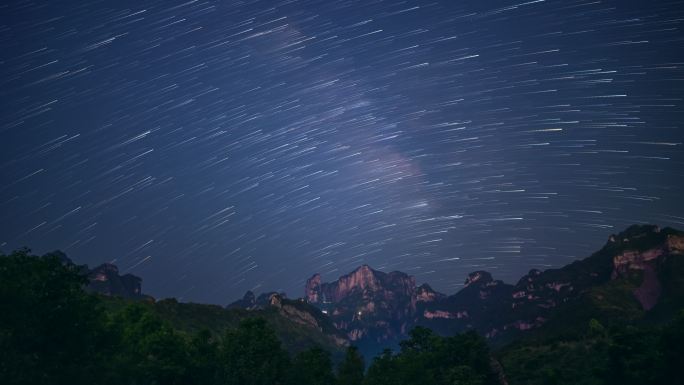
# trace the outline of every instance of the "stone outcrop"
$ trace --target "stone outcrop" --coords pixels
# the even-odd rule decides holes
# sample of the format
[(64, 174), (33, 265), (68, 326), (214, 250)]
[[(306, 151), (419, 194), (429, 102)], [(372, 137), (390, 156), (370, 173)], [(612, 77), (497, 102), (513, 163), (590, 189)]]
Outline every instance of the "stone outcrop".
[[(651, 310), (657, 303), (663, 289), (658, 274), (662, 259), (668, 256), (684, 254), (684, 236), (676, 234), (667, 234), (664, 242), (645, 249), (639, 248), (626, 250), (613, 257), (613, 269), (611, 275), (611, 279), (625, 278), (634, 273), (640, 273), (642, 277), (641, 285), (632, 291), (644, 310)], [(660, 234), (661, 230), (657, 227), (649, 227), (648, 232), (635, 235), (631, 238), (627, 237), (621, 237), (621, 243), (627, 245), (631, 242), (638, 242), (650, 233)], [(611, 241), (616, 243), (616, 238), (612, 237)]]
[[(88, 283), (85, 288), (86, 291), (109, 296), (115, 296), (130, 299), (146, 299), (151, 300), (151, 297), (147, 296), (142, 293), (142, 278), (131, 274), (120, 275), (119, 269), (116, 265), (109, 263), (104, 263), (90, 270), (87, 265), (82, 265), (78, 266), (79, 272), (88, 278)], [(54, 251), (44, 255), (58, 258), (63, 264), (70, 265), (76, 265), (62, 251)]]
[(307, 282), (305, 289), (305, 298), (307, 302), (318, 307), (330, 317), (336, 327), (345, 332), (350, 340), (371, 339), (375, 341), (386, 341), (404, 336), (407, 331), (416, 312), (416, 305), (419, 301), (424, 302), (433, 301), (441, 296), (426, 285), (417, 288), (414, 278), (404, 273), (398, 272), (386, 273), (372, 269), (368, 265), (364, 265), (331, 283), (323, 283), (319, 274), (315, 274)]
[(117, 265), (106, 263), (91, 270), (88, 275), (90, 281), (87, 287), (88, 291), (110, 296), (116, 296), (126, 298), (143, 298), (141, 287), (142, 282), (141, 278), (131, 274), (120, 275)]
[[(615, 290), (628, 290), (626, 295), (632, 295), (636, 305), (646, 312), (659, 305), (663, 297), (682, 295), (672, 292), (680, 289), (663, 280), (666, 265), (684, 254), (684, 233), (671, 229), (660, 229), (655, 226), (633, 226), (618, 234), (611, 235), (605, 246), (591, 256), (560, 268), (543, 271), (532, 269), (515, 284), (508, 284), (494, 279), (488, 271), (477, 271), (468, 275), (461, 290), (450, 296), (434, 291), (427, 283), (417, 287), (415, 278), (400, 272), (385, 273), (364, 265), (332, 282), (324, 282), (320, 274), (315, 274), (306, 281), (303, 302), (320, 310), (319, 315), (326, 317), (335, 328), (356, 344), (371, 344), (389, 346), (406, 337), (408, 332), (417, 325), (429, 327), (441, 334), (449, 335), (467, 330), (475, 330), (490, 338), (500, 338), (510, 333), (530, 331), (545, 325), (574, 304), (611, 308), (610, 301), (620, 298), (609, 298), (599, 289), (610, 286), (612, 281), (620, 283)], [(312, 316), (300, 313), (301, 309), (285, 307), (281, 299), (271, 296), (270, 306), (278, 307), (288, 318), (315, 327)], [(258, 307), (261, 301), (250, 292), (242, 300), (235, 302), (242, 308)]]

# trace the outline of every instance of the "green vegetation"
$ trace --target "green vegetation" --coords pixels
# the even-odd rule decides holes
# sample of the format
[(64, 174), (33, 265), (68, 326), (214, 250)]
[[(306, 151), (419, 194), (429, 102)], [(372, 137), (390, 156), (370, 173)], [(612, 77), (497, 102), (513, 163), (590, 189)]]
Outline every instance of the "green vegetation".
[(606, 327), (593, 318), (584, 329), (584, 334), (571, 337), (554, 335), (546, 335), (542, 338), (529, 339), (516, 342), (501, 350), (498, 354), (510, 384), (567, 384), (590, 385), (672, 384), (683, 384), (684, 378), (684, 311), (674, 321), (665, 326), (641, 325), (625, 325)]
[(483, 338), (472, 332), (450, 337), (439, 337), (430, 330), (422, 327), (418, 327), (411, 331), (409, 340), (402, 341), (400, 353), (394, 354), (388, 350), (374, 360), (368, 371), (364, 384), (371, 385), (403, 385), (436, 384), (482, 385), (498, 383), (496, 374), (493, 369), (488, 348)]
[(229, 311), (216, 306), (180, 304), (173, 299), (152, 303), (107, 298), (85, 293), (82, 288), (86, 282), (82, 267), (66, 264), (54, 255), (39, 257), (30, 255), (28, 250), (20, 250), (8, 256), (0, 255), (0, 376), (3, 384), (66, 384), (255, 385), (355, 385), (380, 383), (372, 377), (411, 378), (394, 384), (419, 384), (421, 371), (428, 371), (435, 384), (482, 384), (486, 382), (462, 382), (461, 379), (487, 379), (489, 357), (484, 340), (473, 334), (448, 338), (437, 337), (426, 329), (417, 329), (396, 356), (387, 353), (371, 365), (368, 376), (364, 377), (364, 362), (357, 349), (351, 346), (335, 371), (329, 351), (315, 347), (288, 353), (275, 331), (298, 333), (298, 327), (285, 325), (269, 312), (257, 313), (266, 317), (251, 317), (243, 310)]
[[(331, 352), (335, 360), (339, 361), (344, 355), (343, 347), (336, 345), (331, 338), (332, 332), (313, 332), (310, 327), (298, 324), (279, 314), (277, 309), (271, 308), (255, 311), (249, 311), (242, 309), (228, 309), (215, 305), (188, 303), (182, 303), (172, 298), (151, 302), (141, 302), (138, 304), (145, 307), (162, 319), (168, 322), (174, 329), (187, 334), (192, 334), (205, 329), (213, 336), (222, 336), (226, 329), (232, 329), (237, 328), (240, 322), (256, 316), (267, 321), (268, 327), (274, 330), (276, 334), (290, 354), (296, 354), (300, 352), (317, 346)], [(131, 301), (120, 298), (100, 296), (101, 303), (105, 306), (108, 313), (115, 313), (130, 305)], [(299, 301), (289, 301), (295, 303)]]
[[(289, 321), (274, 308), (256, 312), (229, 310), (216, 306), (180, 303), (171, 299), (154, 303), (103, 297), (84, 292), (84, 268), (63, 263), (56, 255), (33, 256), (25, 249), (6, 256), (0, 254), (0, 378), (3, 384), (45, 384), (234, 385), (412, 385), (416, 384), (471, 385), (500, 384), (504, 375), (510, 385), (561, 384), (611, 385), (616, 384), (684, 384), (684, 311), (668, 323), (662, 321), (680, 307), (682, 282), (679, 276), (670, 277), (667, 289), (675, 294), (655, 322), (632, 316), (638, 309), (628, 293), (633, 284), (630, 280), (618, 281), (588, 291), (587, 296), (550, 321), (548, 325), (492, 353), (485, 340), (473, 332), (442, 338), (427, 328), (416, 327), (397, 352), (388, 350), (373, 359), (366, 371), (363, 358), (354, 346), (338, 357), (330, 354), (341, 351), (313, 328)], [(681, 271), (682, 263), (671, 259), (672, 271)]]

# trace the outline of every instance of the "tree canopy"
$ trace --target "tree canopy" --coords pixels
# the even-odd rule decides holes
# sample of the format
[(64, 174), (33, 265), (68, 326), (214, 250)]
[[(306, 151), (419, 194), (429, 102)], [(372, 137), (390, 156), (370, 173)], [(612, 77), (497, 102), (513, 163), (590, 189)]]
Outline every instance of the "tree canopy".
[[(103, 297), (87, 293), (82, 289), (87, 282), (83, 267), (65, 263), (58, 252), (38, 258), (25, 249), (6, 255), (0, 255), (0, 379), (6, 385), (41, 384), (222, 385), (479, 385), (500, 384), (501, 366), (493, 357), (500, 359), (509, 384), (683, 384), (684, 377), (684, 312), (668, 325), (629, 325), (605, 327), (594, 319), (587, 323), (585, 333), (579, 339), (571, 340), (550, 336), (543, 340), (524, 340), (492, 353), (484, 338), (472, 332), (447, 337), (439, 336), (427, 328), (415, 327), (396, 353), (388, 349), (373, 359), (366, 371), (363, 358), (356, 347), (349, 347), (336, 370), (329, 352), (316, 347), (290, 355), (267, 322), (260, 318), (248, 318), (218, 334), (199, 327), (194, 333), (176, 329), (147, 304), (130, 300), (123, 301), (127, 305), (111, 308)], [(172, 306), (173, 301), (161, 302)]]

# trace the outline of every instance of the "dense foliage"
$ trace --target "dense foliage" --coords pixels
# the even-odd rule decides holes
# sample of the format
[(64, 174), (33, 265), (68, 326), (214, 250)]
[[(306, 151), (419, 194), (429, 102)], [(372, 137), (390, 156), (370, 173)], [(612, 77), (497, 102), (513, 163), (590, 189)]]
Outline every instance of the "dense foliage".
[(419, 327), (411, 332), (409, 339), (401, 343), (401, 350), (397, 355), (388, 350), (375, 359), (369, 369), (364, 384), (373, 385), (402, 385), (439, 384), (480, 385), (497, 383), (497, 377), (493, 370), (488, 348), (483, 338), (472, 332), (451, 337), (439, 337), (428, 329)]
[(623, 385), (659, 384), (684, 384), (684, 311), (672, 322), (664, 326), (648, 325), (627, 325), (604, 327), (599, 321), (592, 319), (588, 324), (583, 335), (574, 337), (545, 336), (539, 339), (522, 340), (505, 348), (499, 353), (509, 384), (534, 384)]
[[(263, 318), (248, 318), (219, 334), (203, 329), (189, 331), (172, 327), (170, 322), (147, 304), (129, 301), (122, 306), (83, 291), (85, 280), (82, 267), (66, 264), (55, 255), (41, 257), (31, 256), (25, 249), (6, 256), (0, 256), (0, 376), (3, 384), (157, 384), (314, 385), (356, 385), (381, 383), (374, 379), (381, 375), (390, 378), (410, 377), (414, 380), (393, 383), (400, 384), (426, 383), (418, 380), (421, 370), (434, 371), (431, 376), (444, 384), (481, 382), (452, 382), (462, 378), (486, 379), (488, 355), (484, 341), (473, 335), (442, 339), (420, 328), (396, 356), (387, 354), (371, 365), (368, 376), (364, 377), (364, 361), (356, 348), (350, 347), (335, 371), (329, 352), (319, 348), (308, 349), (294, 355), (288, 353), (268, 323)], [(179, 310), (173, 300), (159, 304), (162, 310)], [(456, 359), (448, 359), (451, 354), (461, 355)], [(447, 371), (444, 375), (438, 366)]]
[(566, 333), (557, 333), (553, 327), (531, 338), (521, 339), (491, 354), (485, 339), (472, 332), (441, 338), (429, 329), (417, 327), (396, 353), (388, 350), (373, 359), (366, 370), (363, 358), (355, 347), (349, 347), (337, 366), (327, 349), (313, 348), (286, 351), (272, 324), (263, 318), (244, 317), (238, 322), (218, 321), (225, 314), (220, 308), (184, 306), (173, 300), (160, 301), (154, 307), (147, 303), (109, 299), (85, 293), (83, 268), (65, 263), (57, 255), (31, 256), (26, 249), (7, 256), (0, 255), (0, 379), (3, 384), (133, 384), (315, 385), (411, 385), (415, 384), (474, 385), (500, 384), (504, 375), (510, 385), (523, 384), (684, 384), (684, 312), (668, 324), (647, 323), (627, 325), (618, 323), (605, 324), (595, 318), (578, 328), (575, 317), (557, 321)]

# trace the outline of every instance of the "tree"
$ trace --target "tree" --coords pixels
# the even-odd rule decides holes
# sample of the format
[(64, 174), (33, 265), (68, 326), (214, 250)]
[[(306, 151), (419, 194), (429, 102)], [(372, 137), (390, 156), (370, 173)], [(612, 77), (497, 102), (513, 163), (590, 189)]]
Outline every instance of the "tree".
[(476, 372), (472, 367), (464, 365), (459, 365), (448, 369), (446, 374), (445, 383), (451, 385), (485, 385), (485, 376)]
[(401, 371), (396, 358), (390, 349), (385, 349), (382, 354), (375, 357), (366, 374), (364, 381), (364, 385), (394, 385), (401, 384)]
[(187, 344), (183, 337), (179, 334), (167, 323), (162, 321), (148, 306), (138, 303), (131, 303), (121, 311), (113, 315), (110, 325), (113, 334), (118, 337), (116, 349), (112, 351), (112, 383), (131, 383), (182, 384), (186, 383), (186, 369), (189, 358)]
[(242, 321), (237, 329), (227, 331), (222, 342), (219, 355), (221, 360), (220, 378), (226, 385), (276, 385), (285, 383), (289, 359), (287, 353), (282, 349), (281, 344), (272, 329), (268, 327), (265, 320), (260, 318), (253, 318)]
[(211, 333), (206, 329), (202, 329), (193, 335), (188, 347), (190, 360), (187, 376), (187, 384), (208, 385), (219, 384), (218, 377), (219, 366), (218, 345), (212, 337)]
[(335, 379), (332, 368), (332, 362), (330, 357), (330, 353), (319, 348), (313, 348), (300, 353), (294, 358), (291, 370), (292, 372), (291, 380), (292, 384), (301, 385), (329, 385), (334, 383)]
[(347, 350), (344, 361), (340, 365), (338, 369), (338, 385), (361, 385), (363, 381), (364, 371), (364, 363), (363, 358), (356, 347), (350, 346)]
[(439, 340), (439, 337), (435, 335), (433, 331), (425, 327), (417, 326), (409, 332), (409, 339), (400, 342), (400, 345), (402, 353), (407, 353), (411, 352), (416, 353), (426, 353), (434, 350)]
[(617, 331), (612, 335), (608, 353), (608, 362), (606, 382), (610, 384), (630, 385), (659, 383), (658, 377), (662, 375), (662, 367), (663, 359), (659, 344), (659, 335), (655, 330), (641, 329), (630, 325)]
[(662, 334), (661, 342), (664, 359), (665, 371), (665, 377), (669, 380), (671, 384), (684, 384), (684, 368), (682, 364), (684, 361), (684, 310), (681, 310), (676, 319), (669, 325), (665, 329)]
[(441, 337), (435, 334), (429, 329), (418, 327), (410, 331), (410, 338), (400, 343), (401, 349), (399, 354), (394, 355), (389, 351), (385, 351), (381, 356), (376, 357), (368, 371), (365, 385), (418, 385), (425, 384), (448, 385), (481, 385), (493, 383), (497, 383), (496, 375), (491, 367), (490, 356), (486, 341), (474, 332), (470, 332), (450, 337)]
[(87, 280), (81, 273), (82, 267), (66, 264), (55, 255), (39, 257), (30, 254), (29, 249), (23, 249), (6, 256), (0, 255), (0, 348), (0, 376), (5, 384), (70, 384), (93, 383), (104, 362), (102, 355), (105, 340), (104, 313), (96, 298), (84, 293), (82, 289)]

